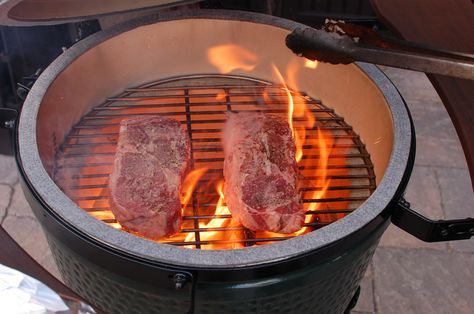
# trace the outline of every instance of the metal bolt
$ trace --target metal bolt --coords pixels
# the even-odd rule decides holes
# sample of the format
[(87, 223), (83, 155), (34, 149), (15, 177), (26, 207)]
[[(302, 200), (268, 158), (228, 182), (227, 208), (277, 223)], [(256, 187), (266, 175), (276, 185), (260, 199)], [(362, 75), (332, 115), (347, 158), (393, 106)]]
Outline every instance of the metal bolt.
[(177, 290), (182, 289), (187, 282), (188, 281), (188, 277), (184, 274), (180, 273), (175, 273), (173, 277), (173, 281), (175, 285), (175, 289)]
[(400, 202), (400, 204), (408, 208), (410, 208), (411, 204), (406, 200), (403, 198), (401, 198), (399, 202)]
[(4, 127), (8, 129), (12, 129), (14, 126), (15, 122), (12, 118), (12, 120), (8, 120), (4, 122)]

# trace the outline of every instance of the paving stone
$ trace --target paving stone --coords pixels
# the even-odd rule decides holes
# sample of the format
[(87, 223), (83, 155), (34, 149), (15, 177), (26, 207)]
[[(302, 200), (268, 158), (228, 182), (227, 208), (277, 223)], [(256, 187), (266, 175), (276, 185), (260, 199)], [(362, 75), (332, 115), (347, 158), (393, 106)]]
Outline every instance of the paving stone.
[(11, 199), (12, 195), (12, 188), (8, 185), (0, 184), (0, 222), (6, 214), (6, 211)]
[(42, 229), (38, 222), (34, 219), (30, 217), (21, 217), (8, 215), (3, 222), (2, 226), (19, 245), (34, 259), (58, 279), (60, 279), (59, 271), (56, 266)]
[(415, 127), (417, 146), (416, 164), (429, 166), (452, 167), (466, 168), (467, 166), (460, 142), (451, 120), (441, 100), (427, 77), (422, 73), (415, 72), (386, 67), (381, 67), (388, 76), (400, 91), (408, 106), (412, 115)]
[(433, 101), (425, 101), (413, 100), (408, 105), (413, 116), (417, 135), (419, 134), (423, 137), (427, 137), (445, 139), (450, 139), (457, 138), (456, 131), (452, 122), (441, 100)]
[(375, 313), (374, 301), (373, 286), (372, 279), (372, 273), (369, 266), (368, 272), (365, 275), (360, 285), (361, 287), (361, 292), (356, 306), (351, 313)]
[(9, 207), (8, 211), (9, 215), (15, 216), (35, 218), (30, 206), (26, 200), (20, 184), (18, 182), (14, 187), (14, 191), (12, 201)]
[(410, 101), (409, 106), (414, 121), (416, 137), (417, 149), (416, 164), (431, 166), (467, 168), (467, 165), (460, 141), (450, 118), (441, 101)]
[(412, 314), (424, 313), (471, 314), (474, 307), (473, 293), (474, 289), (474, 255), (455, 252), (446, 252), (431, 250), (414, 249), (406, 250), (387, 248), (380, 248), (375, 252), (374, 263), (374, 277), (376, 304), (377, 312), (385, 314), (397, 313)]
[[(434, 219), (440, 219), (444, 218), (441, 202), (441, 196), (434, 168), (419, 166), (415, 167), (406, 190), (405, 198), (411, 203), (411, 208), (428, 217)], [(422, 241), (391, 224), (381, 239), (380, 246), (387, 247), (410, 248), (424, 248), (444, 250), (448, 247), (445, 243), (427, 243)]]
[[(436, 169), (441, 190), (441, 196), (443, 208), (446, 218), (451, 219), (460, 219), (470, 217), (474, 217), (474, 195), (468, 170), (443, 168), (445, 169)], [(474, 253), (474, 241), (471, 237), (471, 240), (453, 241), (449, 245), (457, 251)]]
[(17, 168), (14, 157), (10, 156), (2, 155), (0, 155), (0, 184), (7, 184), (11, 185), (15, 184), (18, 180), (18, 173)]
[(467, 169), (467, 164), (459, 141), (455, 139), (448, 140), (444, 140), (429, 138), (420, 139), (417, 135), (417, 143), (415, 163), (415, 167), (419, 165), (437, 167), (454, 167)]
[(380, 67), (389, 78), (394, 84), (403, 96), (406, 101), (409, 102), (413, 100), (438, 100), (440, 99), (431, 83), (424, 73), (382, 66)]
[(408, 103), (412, 115), (415, 127), (417, 150), (417, 154), (416, 163), (431, 166), (437, 166), (444, 167), (448, 166), (453, 167), (468, 168), (461, 145), (453, 124), (441, 100), (431, 101), (423, 101), (415, 100)]

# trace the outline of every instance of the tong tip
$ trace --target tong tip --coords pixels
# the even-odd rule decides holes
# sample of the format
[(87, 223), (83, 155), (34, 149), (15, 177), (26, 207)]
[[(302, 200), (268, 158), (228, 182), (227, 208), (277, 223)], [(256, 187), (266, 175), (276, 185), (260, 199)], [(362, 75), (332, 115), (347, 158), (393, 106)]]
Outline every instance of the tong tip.
[(309, 59), (327, 62), (333, 64), (348, 64), (354, 62), (355, 60), (351, 55), (351, 51), (355, 46), (353, 39), (348, 36), (328, 32), (311, 28), (297, 28), (290, 33), (286, 38), (286, 46), (299, 56), (303, 56)]

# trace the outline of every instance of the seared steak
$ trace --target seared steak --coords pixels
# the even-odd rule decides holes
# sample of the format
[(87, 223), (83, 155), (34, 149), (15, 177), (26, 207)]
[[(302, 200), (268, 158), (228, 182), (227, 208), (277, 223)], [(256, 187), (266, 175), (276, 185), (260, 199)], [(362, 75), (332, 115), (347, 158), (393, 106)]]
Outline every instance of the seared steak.
[(190, 163), (190, 140), (178, 121), (158, 116), (141, 116), (122, 120), (113, 169), (109, 179), (111, 209), (117, 220), (124, 228), (150, 238), (156, 239), (179, 231), (181, 220), (181, 210), (180, 193), (181, 185), (188, 171)]
[(225, 181), (224, 192), (227, 205), (232, 214), (236, 218), (247, 228), (257, 231), (268, 231), (284, 233), (294, 232), (302, 228), (304, 221), (304, 213), (297, 187), (297, 164), (295, 158), (295, 144), (287, 120), (277, 115), (254, 112), (255, 113), (230, 113), (224, 129), (224, 137), (223, 142), (225, 155), (224, 170)]

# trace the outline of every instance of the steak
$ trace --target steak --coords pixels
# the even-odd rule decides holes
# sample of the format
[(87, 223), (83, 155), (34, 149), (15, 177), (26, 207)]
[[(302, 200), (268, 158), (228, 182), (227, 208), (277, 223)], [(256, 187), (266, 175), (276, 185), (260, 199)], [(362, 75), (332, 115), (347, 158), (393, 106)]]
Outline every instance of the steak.
[(181, 222), (181, 212), (180, 191), (182, 183), (190, 167), (191, 156), (190, 147), (190, 140), (178, 121), (158, 116), (140, 116), (121, 121), (119, 136), (112, 173), (109, 178), (110, 198), (111, 209), (117, 220), (124, 228), (149, 238), (156, 239), (175, 233), (179, 230)]
[(230, 113), (224, 128), (224, 136), (223, 143), (225, 155), (224, 168), (225, 183), (224, 190), (225, 198), (229, 209), (234, 217), (239, 220), (242, 225), (254, 231), (269, 231), (283, 233), (292, 233), (302, 228), (305, 216), (297, 186), (298, 179), (297, 166), (295, 158), (296, 148), (289, 125), (285, 118), (275, 115), (256, 112), (247, 113)]

